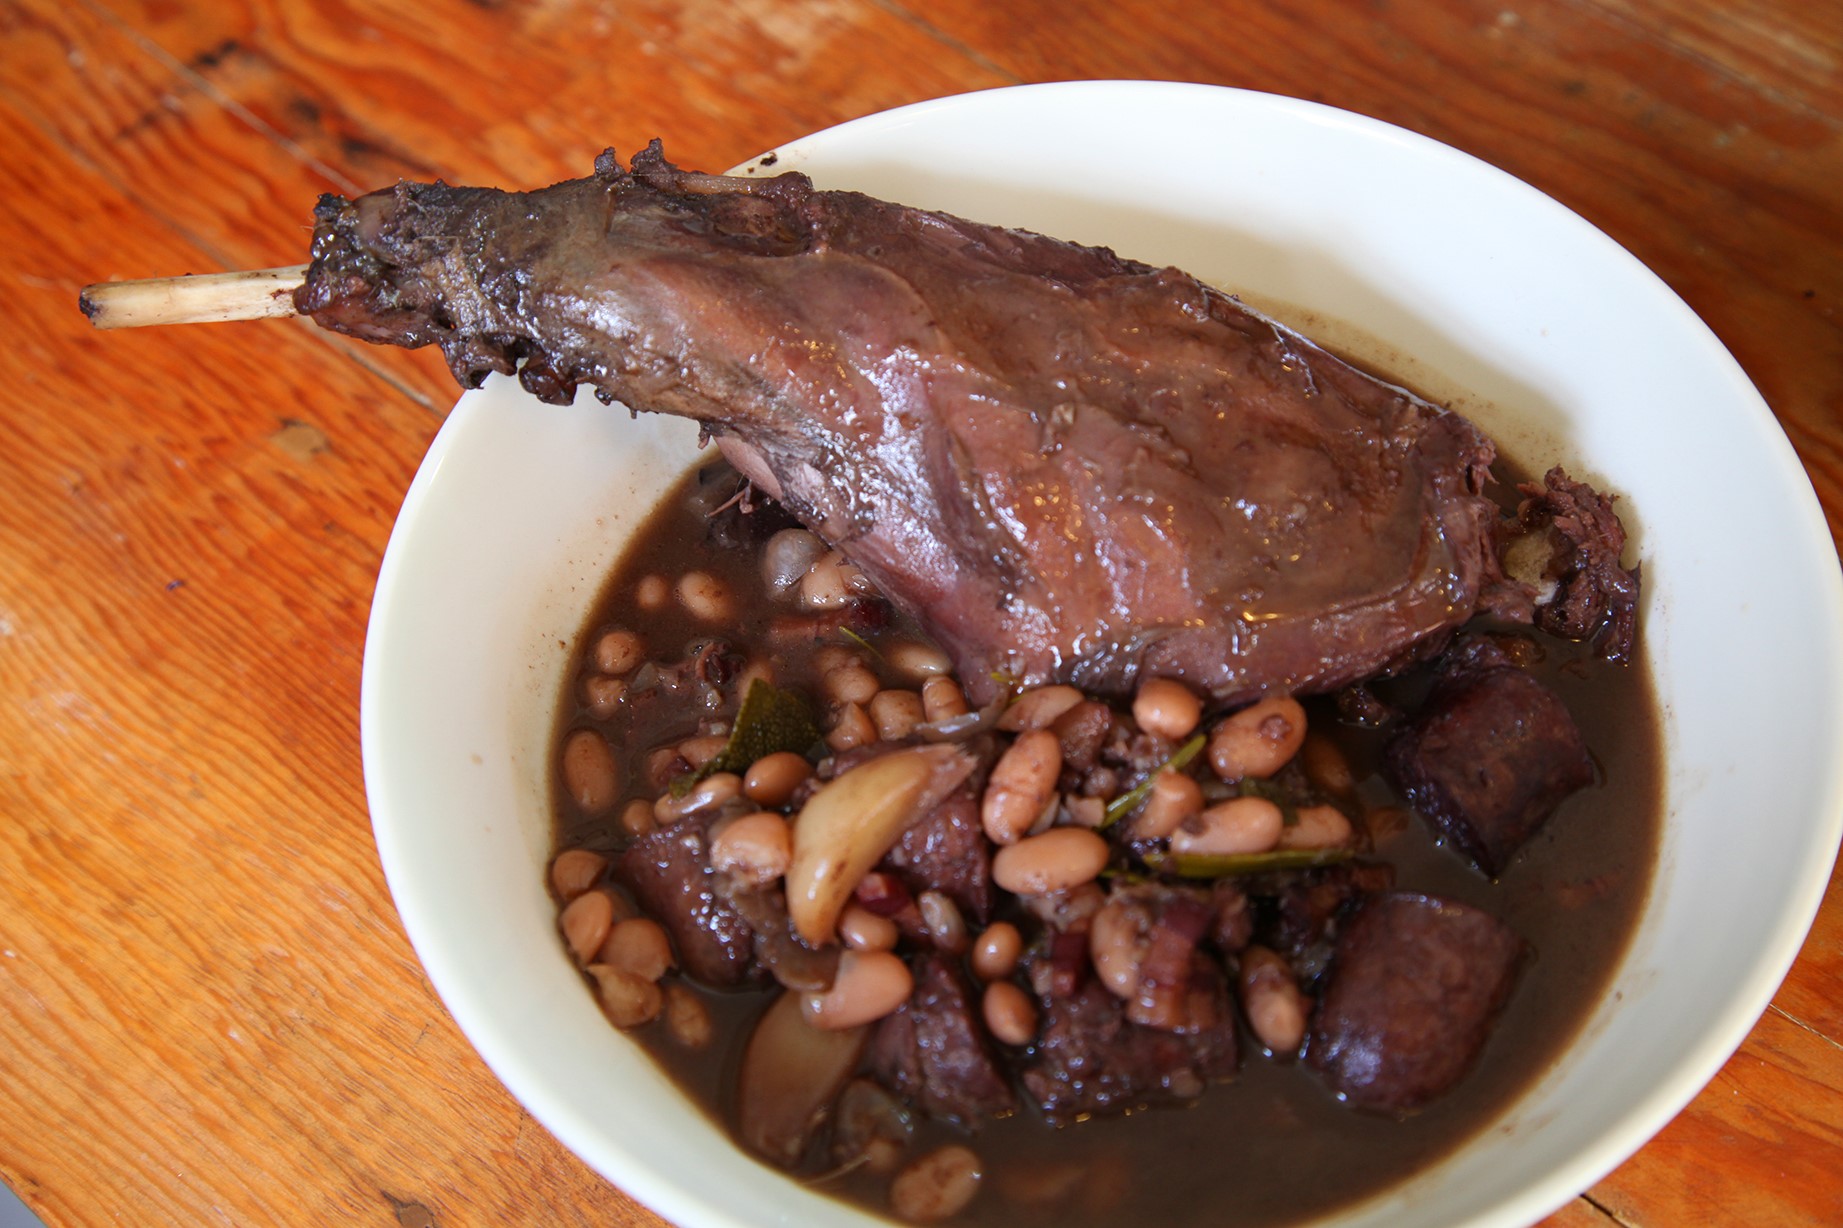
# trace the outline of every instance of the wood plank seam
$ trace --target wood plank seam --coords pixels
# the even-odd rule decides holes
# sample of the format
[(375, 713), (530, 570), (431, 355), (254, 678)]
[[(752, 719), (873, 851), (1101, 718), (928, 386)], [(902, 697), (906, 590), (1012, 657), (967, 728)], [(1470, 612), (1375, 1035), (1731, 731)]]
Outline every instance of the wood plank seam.
[(1843, 1050), (1843, 1043), (1828, 1035), (1819, 1028), (1792, 1014), (1776, 1004), (1769, 1004), (1768, 1012), (1780, 1016), (1795, 1027), (1809, 1033), (1833, 1048)]

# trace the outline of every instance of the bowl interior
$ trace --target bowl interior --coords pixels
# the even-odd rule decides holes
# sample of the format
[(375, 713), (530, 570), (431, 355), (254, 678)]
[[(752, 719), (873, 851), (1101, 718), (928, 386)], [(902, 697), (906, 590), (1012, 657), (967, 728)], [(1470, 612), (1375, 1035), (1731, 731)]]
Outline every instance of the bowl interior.
[[(1746, 1034), (1791, 962), (1821, 896), (1843, 821), (1841, 583), (1820, 509), (1786, 439), (1737, 365), (1689, 309), (1624, 250), (1546, 196), (1470, 157), (1398, 129), (1316, 105), (1206, 86), (1079, 82), (962, 96), (871, 117), (781, 147), (773, 171), (804, 170), (820, 182), (1102, 245), (1147, 262), (1176, 264), (1327, 340), (1371, 358), (1478, 421), (1510, 455), (1568, 468), (1619, 495), (1647, 585), (1641, 630), (1664, 717), (1667, 825), (1656, 884), (1634, 945), (1582, 1041), (1494, 1128), (1418, 1179), (1338, 1218), (1340, 1224), (1526, 1223), (1565, 1201), (1637, 1148), (1696, 1092)], [(672, 1220), (698, 1225), (863, 1223), (864, 1216), (785, 1180), (737, 1152), (597, 1011), (557, 941), (542, 872), (549, 850), (549, 737), (567, 650), (629, 533), (694, 454), (695, 427), (579, 401), (546, 407), (498, 379), (461, 398), (411, 488), (385, 558), (367, 644), (362, 717), (367, 784), (380, 855), (405, 926), (438, 992), (482, 1056), (536, 1117), (596, 1169)]]

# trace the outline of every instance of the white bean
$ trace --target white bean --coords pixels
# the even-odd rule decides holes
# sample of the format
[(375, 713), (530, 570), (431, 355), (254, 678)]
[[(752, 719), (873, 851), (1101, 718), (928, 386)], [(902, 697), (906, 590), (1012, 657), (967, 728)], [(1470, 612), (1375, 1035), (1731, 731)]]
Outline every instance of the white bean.
[(982, 996), (982, 1017), (992, 1035), (1002, 1043), (1014, 1046), (1025, 1046), (1035, 1037), (1038, 1020), (1037, 1006), (1024, 990), (1010, 980), (998, 980), (987, 985)]
[(913, 690), (886, 689), (877, 691), (870, 699), (867, 710), (877, 728), (880, 740), (895, 741), (909, 736), (925, 718), (924, 707), (920, 694)]
[(1085, 698), (1076, 687), (1064, 685), (1047, 685), (1021, 692), (999, 717), (998, 726), (1001, 730), (1012, 732), (1043, 729)]

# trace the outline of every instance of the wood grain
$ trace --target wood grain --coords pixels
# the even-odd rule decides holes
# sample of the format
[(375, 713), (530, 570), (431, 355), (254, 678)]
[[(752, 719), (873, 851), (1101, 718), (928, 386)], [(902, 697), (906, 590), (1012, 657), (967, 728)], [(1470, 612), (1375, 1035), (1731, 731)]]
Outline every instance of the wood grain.
[[(1658, 271), (1727, 343), (1778, 414), (1843, 539), (1843, 30), (1832, 5), (1686, 0), (1169, 5), (1147, 0), (930, 0), (451, 0), (0, 0), (0, 317), (15, 360), (0, 415), (0, 1034), (0, 1173), (51, 1226), (110, 1223), (658, 1224), (563, 1150), (491, 1079), (424, 982), (375, 865), (357, 751), (357, 697), (368, 598), (398, 500), (456, 392), (437, 355), (358, 347), (299, 322), (227, 325), (194, 334), (97, 335), (74, 309), (77, 287), (101, 279), (289, 264), (301, 260), (313, 198), (414, 177), (529, 185), (583, 173), (596, 152), (661, 136), (684, 163), (718, 169), (805, 132), (908, 101), (1015, 82), (1108, 76), (1206, 81), (1309, 97), (1402, 124), (1501, 165), (1572, 206)], [(1749, 1041), (1691, 1106), (1638, 1155), (1549, 1220), (1560, 1227), (1843, 1222), (1843, 887), (1834, 880), (1804, 953)], [(1133, 150), (1098, 151), (1129, 174)]]

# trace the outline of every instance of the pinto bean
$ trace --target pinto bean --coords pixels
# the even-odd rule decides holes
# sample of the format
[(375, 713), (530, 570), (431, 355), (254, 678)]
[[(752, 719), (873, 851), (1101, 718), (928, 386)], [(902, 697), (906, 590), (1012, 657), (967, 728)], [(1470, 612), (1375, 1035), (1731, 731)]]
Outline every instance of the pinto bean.
[(1187, 738), (1198, 724), (1201, 714), (1201, 702), (1197, 695), (1182, 683), (1169, 678), (1153, 678), (1140, 685), (1132, 706), (1134, 720), (1142, 730), (1173, 742)]
[(1307, 732), (1306, 716), (1299, 702), (1287, 696), (1270, 696), (1227, 717), (1212, 730), (1208, 744), (1209, 759), (1217, 775), (1224, 780), (1232, 781), (1250, 777), (1264, 779), (1273, 775), (1299, 751)]
[(612, 895), (605, 891), (588, 891), (570, 902), (559, 914), (559, 924), (567, 945), (579, 963), (587, 964), (594, 960), (607, 938), (614, 923), (615, 906)]
[(743, 779), (743, 793), (752, 801), (764, 806), (782, 806), (791, 798), (795, 790), (812, 775), (812, 767), (804, 757), (793, 751), (784, 751), (765, 756), (750, 766)]
[(1277, 847), (1284, 849), (1324, 849), (1340, 847), (1349, 843), (1354, 837), (1354, 829), (1348, 818), (1335, 807), (1327, 805), (1298, 808), (1296, 823), (1283, 828)]
[(1000, 920), (987, 927), (979, 936), (973, 946), (970, 958), (974, 973), (986, 982), (1008, 978), (1016, 968), (1021, 957), (1023, 946), (1021, 933), (1014, 924)]
[(836, 551), (831, 551), (815, 562), (799, 583), (799, 598), (801, 606), (807, 609), (839, 609), (857, 597), (868, 594), (873, 589), (861, 572)]
[(1264, 798), (1243, 796), (1216, 803), (1172, 832), (1169, 845), (1171, 852), (1180, 854), (1236, 855), (1269, 851), (1277, 846), (1285, 827), (1283, 813), (1275, 803)]
[(658, 1017), (664, 1005), (664, 994), (657, 983), (625, 970), (592, 963), (585, 970), (595, 981), (599, 1002), (604, 1013), (617, 1027), (631, 1028), (640, 1026)]
[(861, 704), (853, 702), (845, 705), (839, 713), (831, 731), (825, 735), (825, 742), (833, 751), (839, 752), (877, 741), (877, 732), (875, 724)]
[(1133, 822), (1132, 835), (1137, 839), (1156, 839), (1169, 836), (1183, 823), (1201, 813), (1205, 804), (1201, 787), (1195, 779), (1181, 771), (1161, 770), (1154, 778), (1145, 802)]
[(1110, 901), (1094, 915), (1089, 932), (1089, 948), (1090, 960), (1102, 985), (1119, 998), (1129, 1001), (1138, 995), (1140, 984), (1140, 932), (1128, 909), (1118, 901)]
[(612, 807), (619, 793), (619, 772), (614, 753), (604, 737), (597, 730), (584, 728), (573, 731), (566, 739), (562, 748), (561, 771), (566, 792), (585, 815), (598, 816)]
[(981, 819), (988, 838), (998, 845), (1013, 845), (1025, 836), (1054, 795), (1061, 768), (1061, 747), (1054, 734), (1045, 729), (1036, 729), (1022, 735), (1002, 754), (991, 770), (982, 803)]
[(822, 993), (804, 995), (802, 1002), (802, 1012), (807, 1021), (815, 1026), (832, 1030), (850, 1029), (881, 1019), (903, 1004), (913, 991), (913, 975), (901, 958), (891, 952), (847, 949), (840, 956), (837, 973), (830, 989)]
[(601, 674), (591, 674), (583, 681), (581, 691), (583, 700), (591, 715), (600, 720), (608, 720), (618, 711), (628, 685), (623, 679)]
[(578, 848), (563, 851), (553, 860), (551, 868), (551, 884), (557, 893), (566, 903), (575, 899), (595, 886), (607, 869), (609, 863), (607, 857), (590, 850)]
[(678, 744), (677, 750), (680, 756), (695, 769), (701, 769), (725, 749), (728, 743), (728, 738), (720, 735), (702, 735), (688, 738)]
[(959, 908), (951, 898), (938, 890), (927, 890), (918, 895), (916, 902), (930, 939), (937, 948), (952, 954), (964, 954), (969, 942), (969, 935), (965, 920)]
[(734, 774), (725, 772), (713, 774), (698, 782), (680, 798), (667, 793), (654, 804), (655, 818), (660, 826), (670, 826), (691, 815), (714, 810), (741, 796), (741, 778)]
[(1277, 1057), (1295, 1057), (1304, 1040), (1309, 1012), (1309, 1002), (1284, 958), (1268, 948), (1252, 944), (1241, 953), (1238, 986), (1242, 1006), (1257, 1037)]
[(596, 963), (628, 971), (649, 980), (656, 981), (677, 965), (667, 933), (658, 922), (646, 917), (634, 916), (614, 923), (595, 958)]
[(893, 1180), (890, 1189), (890, 1209), (899, 1218), (914, 1223), (930, 1223), (949, 1218), (964, 1209), (977, 1193), (983, 1174), (978, 1155), (963, 1145), (949, 1143), (909, 1163)]
[(987, 1028), (996, 1039), (1007, 1045), (1020, 1046), (1029, 1044), (1035, 1037), (1038, 1020), (1037, 1006), (1026, 992), (1011, 980), (996, 980), (987, 985), (982, 996), (981, 1009)]
[(925, 710), (919, 693), (911, 690), (883, 689), (874, 694), (867, 707), (868, 713), (876, 726), (880, 740), (895, 741), (909, 736), (925, 718)]
[(1011, 733), (1045, 728), (1068, 710), (1084, 700), (1084, 696), (1076, 687), (1064, 685), (1047, 685), (1021, 692), (999, 717), (998, 727)]
[(710, 862), (713, 869), (731, 874), (739, 880), (760, 886), (769, 884), (784, 875), (792, 859), (792, 839), (790, 827), (785, 819), (773, 812), (759, 812), (741, 816), (725, 824), (714, 832), (710, 840)]
[(881, 688), (875, 672), (859, 661), (850, 661), (828, 670), (822, 677), (820, 686), (827, 700), (833, 704), (868, 704)]
[(890, 951), (897, 945), (900, 932), (895, 922), (887, 917), (879, 915), (855, 901), (845, 906), (838, 923), (838, 935), (847, 947), (863, 951)]
[(654, 804), (643, 799), (635, 799), (628, 802), (623, 808), (619, 819), (619, 823), (623, 831), (630, 836), (636, 838), (649, 834), (658, 828)]
[(700, 1051), (708, 1048), (714, 1038), (715, 1028), (709, 1008), (699, 994), (684, 984), (676, 982), (663, 987), (663, 1017), (668, 1031), (675, 1043), (685, 1049)]
[(1110, 855), (1110, 847), (1104, 838), (1089, 829), (1076, 827), (1055, 827), (998, 850), (993, 858), (991, 872), (993, 881), (1003, 889), (1022, 896), (1037, 896), (1070, 889), (1092, 881), (1106, 865)]
[(676, 585), (675, 592), (681, 606), (696, 619), (707, 624), (719, 625), (731, 622), (735, 616), (735, 598), (727, 582), (707, 572), (693, 571), (682, 576)]
[(631, 630), (617, 628), (607, 631), (597, 639), (593, 652), (595, 666), (602, 674), (618, 676), (624, 675), (638, 668), (646, 660), (646, 648), (643, 638)]
[(952, 661), (945, 652), (936, 646), (918, 641), (904, 640), (888, 646), (884, 651), (884, 656), (893, 669), (906, 676), (917, 680), (946, 675), (952, 668)]
[(656, 612), (664, 608), (671, 596), (671, 585), (664, 577), (657, 574), (648, 574), (636, 582), (634, 593), (635, 604), (643, 611)]
[(955, 680), (946, 676), (928, 678), (921, 688), (925, 719), (930, 723), (968, 714), (969, 709), (963, 690)]

